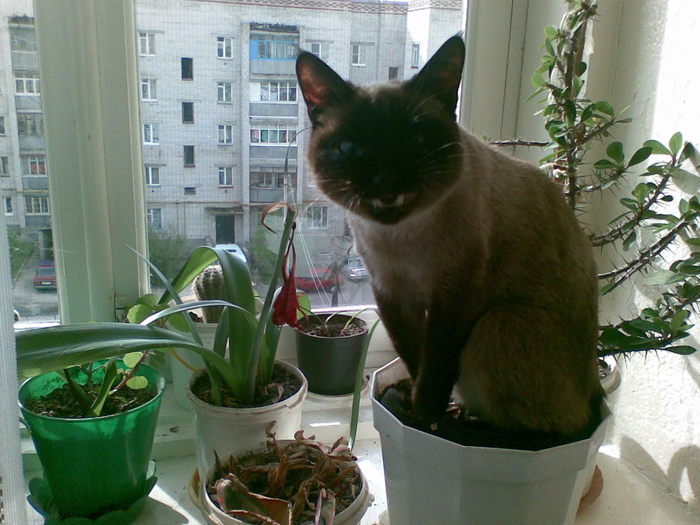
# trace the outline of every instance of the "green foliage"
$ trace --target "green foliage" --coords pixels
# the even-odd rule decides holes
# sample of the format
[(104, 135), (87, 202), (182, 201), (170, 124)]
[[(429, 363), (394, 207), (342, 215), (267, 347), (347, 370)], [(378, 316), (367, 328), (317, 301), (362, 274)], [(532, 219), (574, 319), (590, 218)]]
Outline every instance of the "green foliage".
[(12, 279), (16, 278), (19, 272), (25, 263), (33, 253), (35, 248), (35, 243), (32, 242), (18, 232), (15, 232), (8, 235), (9, 248), (10, 254), (11, 275)]
[[(590, 233), (593, 247), (609, 247), (624, 254), (624, 263), (612, 270), (599, 275), (601, 295), (609, 294), (633, 278), (644, 276), (647, 284), (658, 288), (658, 297), (635, 317), (621, 320), (616, 324), (601, 326), (598, 350), (601, 356), (653, 350), (665, 350), (685, 355), (694, 352), (695, 348), (678, 343), (689, 336), (691, 311), (700, 297), (700, 255), (693, 253), (686, 257), (677, 255), (685, 251), (677, 249), (683, 240), (692, 248), (700, 245), (697, 235), (700, 204), (697, 197), (680, 199), (678, 188), (700, 189), (700, 178), (693, 172), (698, 166), (695, 149), (678, 131), (665, 143), (649, 139), (629, 155), (622, 142), (610, 140), (614, 126), (630, 123), (632, 119), (620, 119), (619, 114), (608, 101), (594, 101), (583, 96), (586, 79), (587, 64), (584, 60), (586, 28), (596, 14), (598, 4), (593, 0), (569, 0), (570, 10), (559, 27), (545, 27), (544, 55), (531, 80), (536, 90), (532, 97), (543, 97), (541, 113), (550, 140), (548, 153), (541, 161), (543, 167), (563, 188), (568, 202), (573, 209), (578, 210), (584, 195), (623, 190), (622, 182), (635, 178), (640, 182), (619, 199), (621, 213), (611, 221), (606, 231)], [(592, 144), (601, 142), (606, 155), (598, 160), (590, 159)]]
[(267, 235), (266, 231), (262, 228), (257, 228), (253, 234), (250, 244), (250, 251), (253, 265), (260, 279), (264, 282), (269, 281), (273, 274), (276, 258), (276, 254), (268, 248)]
[[(154, 263), (168, 279), (172, 279), (177, 273), (179, 269), (187, 258), (188, 252), (187, 242), (185, 238), (177, 233), (165, 230), (156, 230), (150, 227), (148, 233), (149, 259)], [(160, 281), (154, 278), (152, 284), (160, 285)]]
[[(291, 207), (287, 212), (274, 271), (261, 313), (256, 316), (256, 306), (250, 273), (246, 264), (236, 256), (221, 248), (201, 247), (195, 249), (172, 281), (168, 280), (156, 266), (147, 261), (154, 273), (163, 281), (167, 289), (159, 299), (149, 295), (143, 297), (128, 313), (128, 318), (140, 324), (114, 323), (89, 323), (60, 326), (19, 332), (16, 337), (19, 369), (24, 376), (30, 376), (87, 362), (121, 355), (134, 351), (183, 349), (197, 353), (204, 358), (212, 386), (212, 401), (220, 401), (220, 387), (223, 382), (245, 404), (252, 405), (256, 384), (268, 385), (271, 377), (281, 328), (272, 322), (272, 304), (282, 270), (284, 254), (289, 244), (296, 214)], [(224, 276), (225, 300), (212, 300), (183, 303), (178, 294), (186, 287), (207, 267), (216, 262), (221, 266)], [(187, 312), (207, 307), (225, 307), (226, 311), (218, 324), (213, 349), (204, 346)], [(183, 328), (189, 331), (189, 336), (182, 332)]]

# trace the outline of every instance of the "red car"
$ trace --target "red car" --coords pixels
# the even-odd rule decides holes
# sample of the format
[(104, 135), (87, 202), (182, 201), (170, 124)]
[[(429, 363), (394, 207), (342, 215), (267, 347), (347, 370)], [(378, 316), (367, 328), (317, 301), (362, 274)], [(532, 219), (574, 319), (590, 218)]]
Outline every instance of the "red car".
[(311, 267), (308, 276), (296, 276), (296, 287), (300, 290), (307, 292), (317, 291), (318, 289), (325, 290), (330, 290), (335, 284), (342, 285), (344, 281), (344, 276), (340, 273), (333, 273), (330, 268), (323, 266)]
[(56, 272), (53, 260), (42, 260), (37, 267), (33, 281), (34, 288), (38, 290), (41, 289), (56, 290)]

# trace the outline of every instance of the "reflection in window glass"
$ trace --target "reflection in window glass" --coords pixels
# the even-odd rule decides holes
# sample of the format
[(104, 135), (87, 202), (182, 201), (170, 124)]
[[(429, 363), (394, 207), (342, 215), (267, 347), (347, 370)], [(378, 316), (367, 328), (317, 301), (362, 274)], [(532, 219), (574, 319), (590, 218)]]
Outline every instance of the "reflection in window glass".
[[(13, 281), (13, 303), (22, 324), (58, 319), (58, 307), (51, 224), (48, 181), (50, 174), (47, 164), (41, 100), (41, 86), (35, 26), (31, 2), (5, 3), (0, 6), (0, 40), (10, 43), (9, 53), (3, 56), (0, 68), (0, 83), (3, 92), (11, 96), (3, 97), (0, 107), (0, 166), (2, 208), (9, 240), (11, 273)], [(37, 271), (48, 272), (52, 274), (36, 279)]]
[[(146, 192), (149, 225), (159, 228), (158, 249), (171, 245), (175, 258), (185, 254), (199, 244), (236, 243), (251, 255), (248, 259), (256, 283), (266, 283), (270, 275), (269, 259), (274, 258), (278, 237), (260, 226), (261, 211), (270, 203), (285, 200), (294, 203), (300, 211), (297, 230), (298, 275), (309, 278), (322, 269), (336, 273), (341, 284), (335, 294), (323, 289), (310, 292), (312, 306), (366, 304), (374, 302), (367, 278), (347, 279), (349, 260), (358, 265), (343, 210), (328, 200), (315, 186), (303, 151), (298, 151), (297, 142), (307, 143), (309, 123), (305, 104), (299, 92), (295, 72), (295, 59), (299, 49), (307, 49), (343, 72), (357, 85), (411, 77), (415, 35), (421, 35), (420, 46), (432, 49), (460, 30), (461, 1), (453, 0), (438, 3), (422, 2), (418, 8), (408, 1), (348, 0), (349, 10), (338, 11), (333, 4), (309, 0), (276, 3), (274, 10), (264, 1), (249, 0), (244, 3), (201, 0), (135, 0), (137, 34), (156, 34), (159, 54), (149, 53), (139, 63), (143, 101), (156, 100), (156, 78), (158, 104), (145, 102), (141, 107), (143, 123), (160, 123), (161, 136), (143, 149), (144, 164), (163, 167), (158, 187)], [(181, 81), (182, 56), (200, 64), (194, 84)], [(182, 199), (183, 188), (196, 188), (196, 198)], [(183, 101), (197, 102), (197, 116), (188, 108), (181, 108)], [(281, 218), (271, 217), (269, 226), (279, 229)], [(143, 45), (151, 45), (144, 36)]]

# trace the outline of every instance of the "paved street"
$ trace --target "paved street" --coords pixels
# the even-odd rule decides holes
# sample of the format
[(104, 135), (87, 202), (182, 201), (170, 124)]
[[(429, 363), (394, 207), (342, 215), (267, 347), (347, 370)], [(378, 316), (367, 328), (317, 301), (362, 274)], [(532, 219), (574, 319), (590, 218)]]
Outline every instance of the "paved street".
[(33, 280), (39, 258), (36, 252), (26, 263), (23, 268), (13, 286), (13, 296), (15, 309), (19, 312), (22, 321), (37, 320), (58, 320), (58, 299), (56, 290), (36, 290), (33, 286)]

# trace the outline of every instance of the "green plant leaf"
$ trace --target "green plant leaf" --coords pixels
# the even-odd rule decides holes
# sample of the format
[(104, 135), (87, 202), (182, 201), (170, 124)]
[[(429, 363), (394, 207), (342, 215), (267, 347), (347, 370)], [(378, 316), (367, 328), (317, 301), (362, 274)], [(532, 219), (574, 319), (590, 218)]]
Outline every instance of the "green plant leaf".
[(116, 361), (116, 356), (112, 356), (105, 368), (105, 373), (98, 394), (88, 412), (89, 416), (96, 417), (100, 416), (105, 402), (119, 374)]
[(664, 347), (663, 350), (671, 352), (676, 354), (683, 355), (692, 355), (696, 350), (694, 347), (686, 345), (679, 345), (681, 346), (676, 346)]
[(126, 384), (130, 388), (134, 390), (139, 390), (147, 388), (149, 383), (147, 378), (143, 376), (134, 376), (129, 379)]
[(594, 104), (596, 109), (597, 110), (608, 115), (612, 117), (614, 117), (614, 110), (612, 106), (609, 102), (603, 101), (599, 101)]
[(609, 144), (606, 150), (607, 155), (618, 163), (620, 164), (624, 162), (624, 157), (623, 146), (621, 142), (616, 141)]
[(683, 144), (683, 138), (681, 132), (676, 132), (669, 141), (669, 148), (675, 157), (680, 151)]
[(122, 360), (127, 368), (134, 368), (138, 365), (144, 355), (140, 352), (130, 352), (123, 356)]
[(650, 147), (652, 150), (652, 154), (671, 155), (671, 151), (665, 146), (661, 143), (655, 140), (646, 140), (643, 145), (645, 147)]
[(136, 304), (129, 309), (127, 313), (127, 319), (130, 323), (134, 324), (138, 324), (154, 312), (154, 308), (145, 304)]
[(632, 156), (627, 166), (633, 166), (639, 164), (649, 158), (652, 153), (652, 148), (647, 146), (648, 147), (643, 147), (637, 150)]

